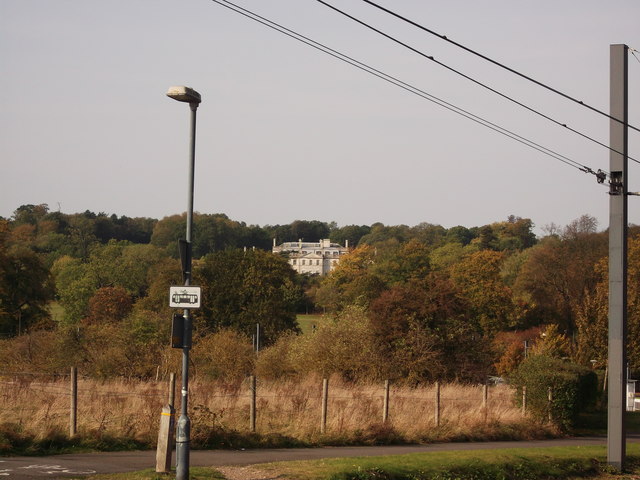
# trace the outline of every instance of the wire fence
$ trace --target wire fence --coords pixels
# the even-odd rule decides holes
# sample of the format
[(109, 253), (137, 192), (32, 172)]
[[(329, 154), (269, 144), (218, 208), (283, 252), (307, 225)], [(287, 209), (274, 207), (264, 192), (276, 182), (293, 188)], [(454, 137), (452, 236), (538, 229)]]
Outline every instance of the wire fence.
[[(434, 384), (411, 388), (390, 383), (362, 385), (346, 383), (336, 379), (308, 379), (301, 381), (269, 381), (247, 377), (244, 381), (232, 384), (218, 381), (195, 380), (191, 382), (189, 410), (194, 434), (216, 428), (241, 432), (274, 433), (300, 438), (365, 431), (385, 424), (409, 436), (425, 435), (436, 427), (462, 429), (489, 422), (512, 423), (522, 421), (525, 411), (513, 403), (515, 392), (505, 385), (486, 385)], [(175, 396), (169, 391), (175, 387), (164, 381), (150, 381), (115, 379), (103, 381), (81, 376), (77, 376), (77, 389), (73, 385), (73, 375), (52, 375), (29, 372), (0, 372), (0, 399), (6, 407), (0, 412), (0, 424), (15, 424), (32, 431), (68, 430), (72, 436), (77, 430), (84, 433), (125, 435), (148, 439), (156, 437), (161, 409)]]

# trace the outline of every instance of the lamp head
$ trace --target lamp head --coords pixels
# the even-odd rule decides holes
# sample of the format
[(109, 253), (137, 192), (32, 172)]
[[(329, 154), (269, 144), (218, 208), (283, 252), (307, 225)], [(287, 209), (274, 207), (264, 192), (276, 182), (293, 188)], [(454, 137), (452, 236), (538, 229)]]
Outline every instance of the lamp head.
[(183, 86), (171, 86), (166, 95), (169, 97), (181, 102), (194, 103), (199, 104), (201, 101), (201, 96), (198, 92), (193, 89), (189, 87)]

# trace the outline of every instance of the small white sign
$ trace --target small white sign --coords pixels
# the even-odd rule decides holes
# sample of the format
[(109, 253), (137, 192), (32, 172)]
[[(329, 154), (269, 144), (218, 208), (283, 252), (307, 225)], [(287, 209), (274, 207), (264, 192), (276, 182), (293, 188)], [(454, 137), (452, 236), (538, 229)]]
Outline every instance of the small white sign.
[(171, 286), (169, 295), (170, 307), (189, 309), (196, 309), (201, 307), (201, 287), (197, 286)]

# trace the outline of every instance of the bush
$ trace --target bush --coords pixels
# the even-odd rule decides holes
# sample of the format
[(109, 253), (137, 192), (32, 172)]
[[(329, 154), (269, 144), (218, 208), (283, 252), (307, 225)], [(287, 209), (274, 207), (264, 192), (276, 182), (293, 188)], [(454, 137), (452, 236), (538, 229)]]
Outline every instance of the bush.
[(251, 339), (233, 329), (225, 328), (211, 334), (195, 340), (192, 360), (194, 364), (195, 371), (214, 379), (223, 378), (231, 382), (236, 382), (240, 381), (253, 372), (255, 355), (251, 343)]
[[(523, 386), (526, 386), (527, 396), (527, 410), (541, 421), (550, 415), (553, 422), (563, 430), (567, 430), (574, 426), (579, 413), (588, 407), (594, 404), (597, 397), (597, 378), (594, 372), (584, 367), (559, 359), (542, 355), (534, 355), (523, 361), (509, 379), (511, 384), (516, 388), (516, 392), (521, 392)], [(552, 400), (550, 405), (548, 399), (548, 390), (550, 386), (552, 394)], [(521, 402), (521, 393), (516, 393), (516, 401)]]

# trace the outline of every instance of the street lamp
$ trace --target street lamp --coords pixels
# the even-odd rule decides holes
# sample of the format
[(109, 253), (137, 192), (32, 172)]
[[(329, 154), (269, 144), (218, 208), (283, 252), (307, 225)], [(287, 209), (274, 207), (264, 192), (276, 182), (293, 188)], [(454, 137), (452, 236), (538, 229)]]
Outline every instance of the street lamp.
[[(189, 309), (185, 309), (183, 314), (184, 318), (182, 368), (181, 410), (177, 425), (176, 444), (176, 480), (189, 480), (190, 433), (190, 420), (187, 412), (188, 396), (189, 352), (191, 347), (192, 331), (192, 321)], [(180, 86), (173, 86), (168, 89), (167, 96), (181, 102), (189, 103), (191, 112), (191, 125), (189, 155), (188, 194), (188, 203), (186, 229), (185, 256), (186, 260), (183, 264), (183, 272), (184, 282), (187, 286), (191, 284), (192, 256), (192, 246), (191, 242), (193, 221), (193, 207), (195, 152), (196, 112), (197, 108), (201, 101), (201, 95), (190, 87)]]

